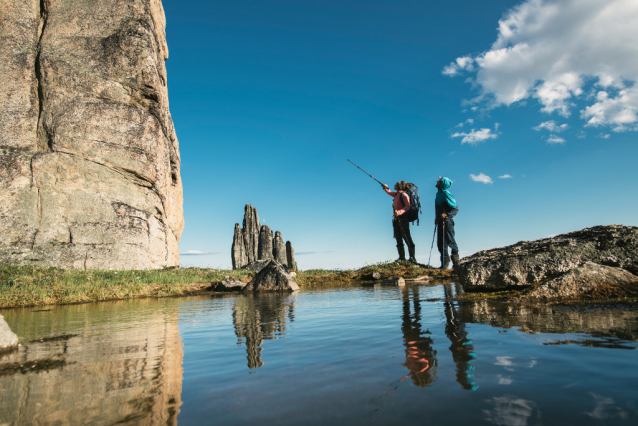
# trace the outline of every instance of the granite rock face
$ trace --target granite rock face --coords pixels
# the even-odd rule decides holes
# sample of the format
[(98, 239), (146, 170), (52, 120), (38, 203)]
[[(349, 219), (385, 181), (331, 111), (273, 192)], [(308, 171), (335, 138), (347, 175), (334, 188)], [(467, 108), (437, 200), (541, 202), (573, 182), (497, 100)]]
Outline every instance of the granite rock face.
[(283, 239), (280, 231), (276, 231), (273, 243), (273, 251), (274, 259), (279, 263), (287, 267), (286, 246)]
[(574, 299), (584, 297), (599, 298), (607, 298), (617, 296), (638, 296), (638, 277), (623, 269), (588, 262), (558, 277), (544, 283), (535, 288), (520, 300), (528, 300)]
[(0, 351), (12, 348), (18, 345), (18, 340), (17, 336), (13, 333), (1, 314), (0, 316)]
[(270, 260), (274, 259), (285, 268), (295, 270), (298, 268), (294, 259), (294, 251), (290, 242), (284, 244), (282, 235), (280, 231), (273, 232), (268, 225), (260, 225), (257, 210), (252, 205), (246, 204), (244, 211), (243, 227), (240, 228), (238, 222), (235, 226), (231, 257), (233, 269), (240, 269), (256, 271), (260, 271)]
[(242, 231), (238, 223), (235, 225), (234, 236), (232, 246), (232, 268), (235, 270), (242, 268), (248, 264), (248, 258), (244, 242), (243, 235)]
[(298, 286), (286, 272), (283, 266), (274, 260), (270, 260), (268, 264), (262, 269), (244, 289), (244, 292), (275, 291), (295, 291), (300, 290)]
[(609, 225), (590, 228), (553, 237), (529, 242), (522, 242), (506, 247), (479, 252), (462, 260), (460, 265), (456, 270), (460, 281), (466, 290), (499, 289), (521, 286), (525, 287), (558, 277), (588, 262), (624, 269), (638, 276), (638, 227), (633, 227), (618, 225)]
[(268, 225), (262, 225), (259, 238), (258, 255), (258, 260), (269, 260), (274, 258), (273, 251), (273, 241), (274, 237), (272, 231)]
[(251, 263), (258, 260), (258, 250), (260, 229), (261, 227), (258, 216), (257, 210), (251, 204), (246, 204), (243, 222), (243, 230), (245, 250), (247, 255), (248, 263)]
[(286, 241), (286, 250), (287, 266), (289, 270), (297, 271), (298, 269), (294, 254), (294, 249), (290, 241)]
[(165, 33), (165, 19), (161, 0), (106, 0), (102, 1), (0, 0), (0, 262), (87, 269), (146, 269), (179, 265), (178, 244), (183, 227), (183, 201), (178, 142), (169, 110), (165, 62), (168, 57)]

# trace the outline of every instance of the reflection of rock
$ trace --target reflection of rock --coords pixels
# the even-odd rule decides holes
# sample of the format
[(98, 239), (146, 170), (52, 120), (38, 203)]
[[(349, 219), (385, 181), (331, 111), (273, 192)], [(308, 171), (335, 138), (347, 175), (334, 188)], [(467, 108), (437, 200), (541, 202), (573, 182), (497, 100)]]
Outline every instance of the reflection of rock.
[(258, 260), (268, 260), (273, 259), (273, 233), (268, 225), (262, 225), (260, 232), (259, 238), (258, 255)]
[(618, 268), (600, 265), (588, 261), (583, 265), (573, 269), (563, 275), (546, 282), (535, 288), (528, 294), (523, 299), (568, 299), (586, 296), (594, 298), (620, 297), (628, 295), (634, 296), (638, 294), (638, 277), (622, 269)]
[(233, 240), (232, 249), (232, 266), (233, 270), (240, 269), (248, 264), (248, 258), (244, 241), (243, 234), (239, 225), (240, 224), (235, 224), (234, 236)]
[(286, 272), (282, 265), (281, 265), (274, 260), (271, 260), (261, 271), (257, 273), (251, 282), (244, 288), (244, 292), (275, 291), (295, 291), (300, 290), (298, 286)]
[(214, 289), (216, 291), (222, 291), (226, 292), (237, 291), (241, 291), (247, 284), (243, 282), (235, 279), (227, 279), (217, 284)]
[(459, 302), (458, 316), (460, 320), (466, 323), (487, 323), (494, 327), (508, 328), (519, 327), (521, 331), (528, 332), (555, 333), (585, 333), (597, 336), (607, 336), (627, 340), (638, 341), (638, 311), (634, 307), (613, 309), (605, 306), (582, 308), (569, 306), (545, 305), (518, 305), (485, 300)]
[[(151, 300), (135, 301), (135, 312), (122, 312), (131, 308), (131, 302), (82, 305), (55, 308), (50, 312), (31, 314), (30, 321), (22, 319), (30, 313), (17, 311), (6, 315), (20, 337), (26, 334), (38, 340), (24, 342), (20, 349), (2, 360), (0, 364), (11, 363), (43, 365), (47, 367), (41, 371), (0, 376), (0, 424), (162, 424), (175, 425), (181, 404), (183, 351), (179, 334), (177, 313), (169, 307), (178, 305), (176, 300), (161, 302), (162, 309), (156, 310), (159, 302)], [(76, 328), (66, 328), (66, 334), (51, 337), (63, 323), (67, 327), (73, 327), (75, 322)], [(113, 322), (112, 318), (123, 316), (123, 322)], [(141, 308), (146, 315), (137, 314)], [(40, 315), (47, 315), (45, 322)], [(39, 341), (40, 336), (49, 337)], [(105, 321), (107, 311), (109, 322)]]
[(561, 275), (587, 262), (622, 268), (634, 274), (638, 274), (638, 227), (611, 225), (594, 227), (549, 238), (530, 242), (521, 242), (507, 247), (478, 252), (472, 256), (464, 258), (457, 271), (460, 281), (466, 289), (492, 288), (496, 289), (514, 286), (529, 286)]
[(233, 321), (235, 332), (240, 344), (245, 342), (249, 369), (263, 366), (262, 355), (262, 345), (264, 340), (272, 340), (284, 337), (287, 321), (294, 321), (294, 297), (277, 294), (267, 294), (251, 295), (236, 298), (233, 310)]
[(392, 277), (385, 279), (382, 283), (382, 285), (395, 286), (401, 287), (405, 286), (405, 282), (404, 278), (400, 277)]
[(260, 271), (268, 260), (274, 259), (286, 268), (296, 271), (297, 267), (294, 257), (294, 251), (289, 241), (285, 246), (281, 232), (277, 231), (273, 236), (273, 232), (268, 225), (260, 225), (257, 210), (248, 203), (245, 207), (245, 211), (242, 230), (240, 229), (239, 224), (235, 224), (234, 235), (231, 254), (233, 269), (245, 269), (255, 271)]
[(18, 337), (13, 333), (8, 325), (5, 321), (2, 315), (0, 315), (0, 351), (4, 350), (9, 349), (18, 345)]

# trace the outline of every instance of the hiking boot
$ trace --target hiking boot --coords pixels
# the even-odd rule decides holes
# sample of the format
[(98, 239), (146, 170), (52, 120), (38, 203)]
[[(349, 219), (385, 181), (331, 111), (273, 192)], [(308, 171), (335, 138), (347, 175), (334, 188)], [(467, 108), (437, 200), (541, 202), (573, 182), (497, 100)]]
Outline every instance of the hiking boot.
[(398, 255), (399, 253), (399, 259), (396, 260), (398, 261), (404, 261), (406, 260), (405, 255), (405, 249), (403, 244), (399, 245), (397, 245)]
[(442, 270), (446, 270), (449, 269), (450, 262), (450, 258), (449, 256), (445, 256), (444, 260), (442, 255), (441, 257), (441, 268)]
[(453, 264), (453, 268), (455, 271), (459, 269), (458, 268), (460, 264), (460, 260), (459, 255), (452, 255), (451, 258)]
[(418, 263), (415, 257), (415, 245), (409, 245), (408, 247), (409, 255), (409, 259), (408, 261), (414, 264), (416, 264)]

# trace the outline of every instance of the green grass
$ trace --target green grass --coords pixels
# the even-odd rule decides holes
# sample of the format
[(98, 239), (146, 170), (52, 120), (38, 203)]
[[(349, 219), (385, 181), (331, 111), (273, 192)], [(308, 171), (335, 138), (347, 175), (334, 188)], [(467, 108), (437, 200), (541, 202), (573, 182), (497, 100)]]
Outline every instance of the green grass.
[[(208, 287), (210, 283), (219, 282), (229, 276), (247, 282), (254, 276), (254, 272), (196, 268), (182, 268), (136, 271), (68, 270), (30, 266), (16, 266), (0, 265), (0, 308), (52, 305), (126, 299), (142, 297), (166, 297), (193, 294)], [(299, 271), (294, 279), (302, 288), (341, 285), (350, 285), (370, 279), (373, 272), (379, 272), (382, 279), (394, 276), (412, 278), (426, 274), (441, 278), (450, 277), (451, 271), (427, 270), (405, 262), (381, 262), (367, 265), (358, 270), (328, 270), (320, 269)]]
[(193, 292), (194, 284), (221, 281), (227, 276), (233, 276), (238, 279), (248, 280), (254, 273), (242, 271), (228, 271), (212, 269), (193, 268), (134, 271), (67, 270), (29, 266), (12, 266), (0, 265), (0, 308), (60, 304), (125, 299), (137, 297), (161, 297), (185, 295)]

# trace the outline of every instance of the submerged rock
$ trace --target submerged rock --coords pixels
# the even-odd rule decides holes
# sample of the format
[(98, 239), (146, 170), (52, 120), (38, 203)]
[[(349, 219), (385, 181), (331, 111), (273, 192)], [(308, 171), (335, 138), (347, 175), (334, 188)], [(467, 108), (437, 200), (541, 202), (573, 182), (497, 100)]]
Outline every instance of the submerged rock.
[(594, 298), (602, 298), (632, 295), (638, 295), (638, 277), (622, 269), (588, 262), (576, 268), (535, 288), (519, 300), (552, 299), (573, 299), (588, 296)]
[(299, 290), (299, 287), (286, 272), (283, 266), (274, 260), (270, 260), (266, 266), (262, 269), (244, 289), (244, 292), (275, 291), (295, 291)]
[(588, 262), (624, 269), (635, 275), (638, 274), (638, 227), (615, 225), (599, 226), (540, 240), (520, 242), (510, 246), (479, 252), (462, 260), (456, 271), (465, 290), (502, 289), (510, 287), (525, 287), (560, 276)]
[(225, 291), (223, 292), (239, 291), (243, 290), (247, 284), (241, 281), (234, 279), (227, 279), (217, 284), (214, 289), (216, 291)]
[(4, 319), (4, 317), (0, 314), (0, 351), (12, 348), (18, 346), (18, 338), (16, 334), (12, 332), (9, 326)]

